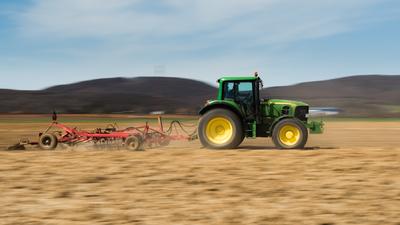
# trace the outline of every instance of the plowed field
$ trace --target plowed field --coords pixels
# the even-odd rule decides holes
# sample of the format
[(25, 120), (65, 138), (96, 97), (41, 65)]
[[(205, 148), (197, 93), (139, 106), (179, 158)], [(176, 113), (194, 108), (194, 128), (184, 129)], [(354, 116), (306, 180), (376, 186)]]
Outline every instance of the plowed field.
[[(46, 151), (31, 148), (24, 151), (5, 151), (6, 147), (24, 136), (32, 137), (45, 127), (46, 123), (31, 123), (9, 122), (0, 124), (0, 159), (0, 224), (209, 224), (396, 224), (400, 224), (400, 122), (350, 122), (328, 122), (325, 134), (310, 136), (306, 150), (281, 151), (274, 148), (271, 139), (245, 140), (240, 149), (219, 151), (202, 149), (199, 142), (176, 142), (166, 147), (138, 152), (122, 150), (95, 150), (86, 148)], [(83, 128), (92, 129), (106, 124), (93, 122), (73, 124)]]

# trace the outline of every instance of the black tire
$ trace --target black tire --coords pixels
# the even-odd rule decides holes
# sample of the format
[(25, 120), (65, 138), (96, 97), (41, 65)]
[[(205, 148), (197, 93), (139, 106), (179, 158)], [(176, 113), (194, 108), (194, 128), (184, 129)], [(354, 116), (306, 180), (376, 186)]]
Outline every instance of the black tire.
[[(204, 114), (200, 119), (198, 129), (198, 135), (201, 143), (204, 147), (214, 149), (234, 149), (238, 147), (244, 139), (244, 133), (241, 119), (233, 112), (229, 110), (225, 109), (212, 109)], [(232, 135), (228, 140), (223, 143), (218, 143), (214, 142), (207, 137), (207, 126), (210, 121), (217, 117), (221, 117), (227, 120), (230, 124), (232, 128)]]
[(52, 150), (56, 149), (58, 144), (58, 140), (56, 136), (53, 134), (42, 134), (39, 140), (39, 147), (44, 150)]
[[(276, 147), (280, 149), (303, 149), (308, 139), (308, 131), (304, 124), (298, 120), (296, 119), (283, 119), (276, 124), (273, 130), (272, 139)], [(281, 131), (284, 132), (283, 128), (288, 126), (286, 125), (291, 126), (296, 128), (294, 132), (298, 132), (298, 140), (292, 143), (288, 144), (283, 142), (282, 138), (284, 139), (285, 137), (280, 137), (281, 133)]]
[(131, 136), (126, 139), (125, 141), (125, 145), (128, 150), (137, 151), (142, 150), (142, 138), (140, 136), (134, 135), (136, 136)]

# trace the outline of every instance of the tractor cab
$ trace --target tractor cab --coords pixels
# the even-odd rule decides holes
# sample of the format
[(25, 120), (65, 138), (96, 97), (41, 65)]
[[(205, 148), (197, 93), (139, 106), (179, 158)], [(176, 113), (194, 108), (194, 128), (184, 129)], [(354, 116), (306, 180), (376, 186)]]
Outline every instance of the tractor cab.
[(218, 100), (225, 101), (230, 101), (238, 105), (242, 114), (245, 116), (245, 120), (254, 120), (258, 118), (260, 102), (259, 94), (259, 90), (262, 86), (261, 79), (257, 76), (253, 77), (224, 77), (218, 80), (219, 86), (220, 87), (219, 91)]

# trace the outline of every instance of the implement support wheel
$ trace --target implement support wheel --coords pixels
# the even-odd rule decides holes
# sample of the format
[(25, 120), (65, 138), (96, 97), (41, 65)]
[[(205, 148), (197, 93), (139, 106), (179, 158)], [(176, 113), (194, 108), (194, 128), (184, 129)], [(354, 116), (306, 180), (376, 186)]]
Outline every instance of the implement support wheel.
[(42, 134), (39, 140), (39, 147), (44, 150), (52, 150), (56, 149), (57, 145), (58, 145), (58, 141), (57, 137), (53, 134)]
[(138, 151), (141, 150), (142, 144), (142, 138), (140, 136), (134, 135), (136, 136), (131, 136), (126, 139), (125, 141), (125, 145), (128, 150)]

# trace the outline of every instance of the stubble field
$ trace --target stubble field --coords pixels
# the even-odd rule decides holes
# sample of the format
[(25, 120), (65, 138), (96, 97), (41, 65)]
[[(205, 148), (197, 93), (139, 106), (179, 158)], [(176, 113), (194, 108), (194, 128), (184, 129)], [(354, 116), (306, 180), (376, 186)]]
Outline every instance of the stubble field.
[[(274, 148), (271, 139), (245, 140), (240, 149), (219, 151), (202, 149), (199, 142), (175, 142), (166, 147), (137, 152), (122, 150), (96, 150), (83, 148), (49, 151), (38, 150), (33, 148), (23, 151), (5, 151), (6, 147), (26, 136), (32, 138), (47, 125), (46, 120), (25, 123), (22, 118), (12, 119), (3, 118), (0, 127), (0, 169), (0, 224), (229, 224), (400, 224), (400, 121), (332, 121), (327, 123), (325, 135), (311, 135), (306, 150), (281, 151)], [(103, 121), (81, 122), (67, 124), (89, 129), (108, 125)], [(121, 121), (120, 127), (133, 125), (125, 121)]]

